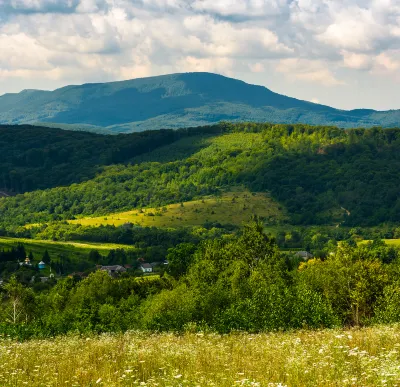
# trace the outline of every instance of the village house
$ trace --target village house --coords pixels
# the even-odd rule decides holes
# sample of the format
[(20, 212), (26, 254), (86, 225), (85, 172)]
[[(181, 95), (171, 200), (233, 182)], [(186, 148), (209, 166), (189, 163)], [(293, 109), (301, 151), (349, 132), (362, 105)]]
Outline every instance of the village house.
[(305, 260), (312, 258), (313, 258), (313, 255), (310, 253), (306, 251), (299, 251), (294, 254), (298, 257), (303, 258)]
[(100, 270), (105, 271), (107, 271), (110, 276), (113, 276), (117, 274), (120, 274), (127, 271), (128, 270), (124, 267), (120, 265), (112, 265), (110, 266), (101, 266)]
[(140, 265), (140, 269), (144, 272), (142, 273), (149, 273), (153, 272), (153, 266), (151, 264), (147, 263), (143, 263)]

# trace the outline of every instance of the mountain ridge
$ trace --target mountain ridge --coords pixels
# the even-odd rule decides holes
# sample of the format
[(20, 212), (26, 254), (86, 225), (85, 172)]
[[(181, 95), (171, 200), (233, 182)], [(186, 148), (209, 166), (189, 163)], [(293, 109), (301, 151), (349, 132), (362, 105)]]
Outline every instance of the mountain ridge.
[(283, 123), (302, 123), (318, 125), (335, 125), (343, 128), (380, 126), (385, 127), (400, 126), (400, 110), (379, 111), (367, 109), (342, 110), (278, 94), (263, 86), (249, 84), (243, 81), (216, 74), (203, 72), (181, 73), (103, 83), (87, 83), (80, 85), (70, 85), (51, 91), (27, 89), (19, 93), (10, 93), (0, 96), (0, 124), (35, 124), (65, 127), (75, 129), (110, 133), (133, 132), (151, 129), (191, 127), (212, 124), (222, 121), (241, 122), (245, 121)]

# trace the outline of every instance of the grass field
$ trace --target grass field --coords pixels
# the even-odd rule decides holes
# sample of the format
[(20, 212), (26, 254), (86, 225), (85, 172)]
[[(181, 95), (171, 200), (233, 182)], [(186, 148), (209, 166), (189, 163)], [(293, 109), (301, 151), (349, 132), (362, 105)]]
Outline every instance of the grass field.
[(284, 220), (286, 217), (279, 204), (272, 200), (268, 195), (260, 193), (240, 192), (224, 193), (221, 197), (209, 197), (204, 199), (169, 205), (161, 208), (149, 208), (113, 214), (105, 216), (92, 218), (88, 217), (69, 221), (72, 223), (76, 223), (84, 225), (96, 226), (105, 225), (113, 225), (118, 226), (128, 222), (144, 226), (169, 227), (192, 226), (198, 226), (202, 225), (206, 222), (219, 222), (222, 224), (232, 224), (239, 225), (250, 220), (253, 215), (255, 215), (266, 218), (268, 222), (273, 223)]
[[(384, 239), (383, 241), (388, 245), (396, 247), (400, 247), (400, 239)], [(364, 241), (359, 242), (359, 244), (365, 244), (372, 241), (366, 240), (362, 240)]]
[(0, 237), (0, 249), (6, 249), (15, 246), (19, 243), (23, 244), (27, 253), (32, 252), (35, 257), (40, 257), (47, 250), (52, 258), (64, 254), (77, 259), (86, 258), (90, 251), (94, 249), (98, 250), (100, 254), (107, 255), (110, 250), (121, 248), (126, 250), (135, 248), (133, 246), (116, 244), (109, 244), (78, 242), (60, 242), (44, 240), (36, 240), (20, 238), (16, 238)]
[(75, 336), (23, 342), (0, 339), (0, 385), (4, 387), (13, 386), (164, 386), (275, 386), (325, 386), (400, 386), (400, 328), (395, 326), (369, 328), (353, 330), (302, 331), (290, 333), (277, 333), (253, 335), (240, 333), (227, 335), (189, 333), (181, 336), (170, 334), (130, 333), (118, 335), (106, 335), (84, 338)]

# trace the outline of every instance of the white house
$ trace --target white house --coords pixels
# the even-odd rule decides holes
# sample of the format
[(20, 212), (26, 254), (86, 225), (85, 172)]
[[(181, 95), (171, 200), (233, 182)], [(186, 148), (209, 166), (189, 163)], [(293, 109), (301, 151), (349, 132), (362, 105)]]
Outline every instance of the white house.
[(151, 273), (153, 270), (153, 268), (151, 264), (147, 263), (143, 263), (140, 265), (140, 269), (145, 273)]

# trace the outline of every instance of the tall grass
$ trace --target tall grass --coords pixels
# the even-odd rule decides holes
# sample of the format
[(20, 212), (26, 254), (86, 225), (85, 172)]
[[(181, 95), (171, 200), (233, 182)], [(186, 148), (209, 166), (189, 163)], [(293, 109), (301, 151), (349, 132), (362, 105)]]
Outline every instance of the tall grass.
[(78, 337), (61, 337), (46, 341), (36, 340), (21, 343), (5, 339), (0, 340), (0, 385), (5, 387), (12, 386), (162, 386), (378, 386), (400, 386), (400, 328), (396, 326), (346, 330), (302, 331), (290, 333), (277, 333), (252, 335), (242, 333), (226, 335), (188, 333), (183, 335), (138, 333), (134, 332), (118, 335), (104, 335), (86, 338)]

